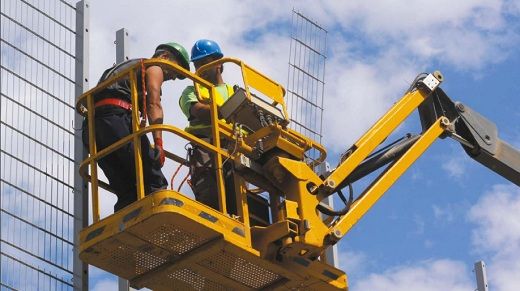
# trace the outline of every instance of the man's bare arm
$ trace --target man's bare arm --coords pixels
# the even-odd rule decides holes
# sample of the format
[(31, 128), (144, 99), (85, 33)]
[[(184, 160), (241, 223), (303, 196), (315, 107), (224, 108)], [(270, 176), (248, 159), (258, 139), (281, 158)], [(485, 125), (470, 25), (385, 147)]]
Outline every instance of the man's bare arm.
[[(147, 113), (150, 125), (155, 124), (162, 124), (164, 115), (161, 103), (161, 87), (164, 80), (163, 70), (158, 66), (150, 66), (146, 71), (147, 107)], [(153, 131), (152, 134), (154, 139), (162, 139), (162, 131)]]
[(202, 121), (203, 122), (209, 123), (211, 119), (210, 116), (210, 105), (199, 102), (195, 103), (194, 102), (190, 109), (190, 114), (198, 120)]

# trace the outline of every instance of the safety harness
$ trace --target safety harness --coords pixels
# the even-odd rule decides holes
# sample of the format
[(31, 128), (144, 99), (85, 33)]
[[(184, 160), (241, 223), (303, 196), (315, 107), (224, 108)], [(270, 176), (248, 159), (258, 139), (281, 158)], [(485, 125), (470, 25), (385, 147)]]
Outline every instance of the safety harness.
[[(146, 70), (144, 64), (144, 59), (140, 59), (141, 69), (141, 76), (142, 94), (143, 104), (141, 112), (141, 127), (146, 126), (147, 118), (147, 107), (145, 79)], [(109, 105), (113, 105), (131, 111), (132, 107), (131, 103), (121, 99), (117, 98), (105, 98), (95, 103), (95, 108), (102, 106)], [(115, 69), (117, 66), (111, 70), (107, 73), (106, 73), (104, 77), (107, 78)]]

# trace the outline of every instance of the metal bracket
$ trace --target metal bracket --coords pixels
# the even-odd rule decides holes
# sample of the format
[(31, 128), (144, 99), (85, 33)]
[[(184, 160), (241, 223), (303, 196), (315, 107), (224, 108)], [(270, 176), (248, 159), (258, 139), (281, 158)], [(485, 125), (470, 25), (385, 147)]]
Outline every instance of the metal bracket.
[(128, 31), (126, 28), (122, 28), (116, 32), (116, 42), (115, 40), (116, 48), (116, 63), (121, 63), (125, 61), (129, 60), (129, 47), (128, 43), (129, 35)]
[(474, 264), (477, 283), (477, 291), (487, 291), (489, 290), (488, 286), (487, 279), (485, 264), (483, 261), (479, 261)]
[(471, 109), (467, 106), (459, 102), (455, 102), (455, 106), (464, 122), (472, 134), (478, 144), (492, 154), (496, 154), (496, 142), (498, 138), (497, 128), (495, 124)]
[(421, 82), (427, 88), (431, 91), (433, 91), (439, 86), (443, 79), (441, 74), (437, 71), (432, 74), (428, 74)]

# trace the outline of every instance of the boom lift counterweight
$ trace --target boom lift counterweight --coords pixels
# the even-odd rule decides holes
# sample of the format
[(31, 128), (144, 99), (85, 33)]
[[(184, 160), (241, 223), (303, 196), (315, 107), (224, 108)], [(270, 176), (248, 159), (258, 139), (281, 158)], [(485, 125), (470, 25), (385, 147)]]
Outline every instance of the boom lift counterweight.
[[(82, 95), (77, 104), (78, 111), (89, 118), (91, 156), (81, 164), (82, 175), (92, 182), (94, 223), (81, 232), (80, 258), (84, 261), (129, 280), (133, 287), (146, 287), (156, 290), (318, 290), (344, 290), (348, 288), (346, 274), (318, 259), (327, 248), (337, 243), (409, 167), (437, 138), (450, 136), (461, 143), (470, 156), (520, 186), (520, 152), (499, 139), (494, 125), (467, 107), (451, 101), (439, 87), (443, 79), (440, 73), (420, 75), (401, 99), (346, 152), (337, 168), (325, 177), (319, 176), (305, 160), (305, 151), (316, 150), (322, 154), (315, 163), (324, 162), (327, 153), (321, 145), (289, 128), (283, 87), (239, 60), (224, 58), (202, 67), (193, 74), (166, 60), (149, 59), (145, 64), (166, 66), (194, 81), (195, 85), (209, 88), (212, 101), (216, 89), (198, 76), (216, 64), (227, 62), (240, 66), (244, 85), (220, 108), (211, 101), (213, 135), (212, 143), (208, 143), (171, 125), (157, 125), (141, 128), (136, 113), (132, 121), (137, 129), (132, 135), (99, 152), (95, 149), (92, 95), (117, 79), (127, 77), (135, 84), (135, 73), (138, 67), (133, 67)], [(158, 129), (201, 146), (214, 154), (219, 188), (220, 212), (172, 190), (160, 191), (145, 197), (140, 186), (137, 202), (99, 221), (98, 185), (109, 189), (107, 185), (97, 180), (96, 163), (102, 157), (143, 134)], [(373, 153), (401, 123), (417, 108), (419, 112), (423, 131), (417, 135), (408, 136)], [(238, 217), (231, 218), (226, 212), (222, 167), (223, 161), (232, 161)], [(351, 189), (348, 201), (340, 190), (383, 166), (387, 166), (355, 200)], [(330, 209), (319, 202), (337, 192), (346, 204), (341, 211)], [(136, 179), (142, 183), (142, 165), (136, 164)], [(167, 157), (181, 163), (187, 162), (182, 158), (168, 152)], [(234, 147), (230, 151), (220, 146), (222, 138)], [(133, 96), (131, 107), (138, 111), (137, 97)], [(257, 193), (267, 193), (269, 199), (264, 199)], [(135, 147), (136, 157), (140, 156), (140, 147)], [(86, 172), (89, 165), (92, 177)], [(219, 113), (226, 121), (219, 120)]]

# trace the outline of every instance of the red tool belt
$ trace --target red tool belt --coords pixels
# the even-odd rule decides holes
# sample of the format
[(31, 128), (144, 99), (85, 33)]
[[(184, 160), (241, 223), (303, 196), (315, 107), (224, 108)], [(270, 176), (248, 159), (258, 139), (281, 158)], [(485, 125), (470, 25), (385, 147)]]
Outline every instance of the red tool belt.
[(95, 103), (95, 108), (106, 105), (114, 105), (122, 108), (126, 110), (130, 110), (132, 109), (132, 105), (129, 103), (121, 99), (115, 98), (106, 98)]

